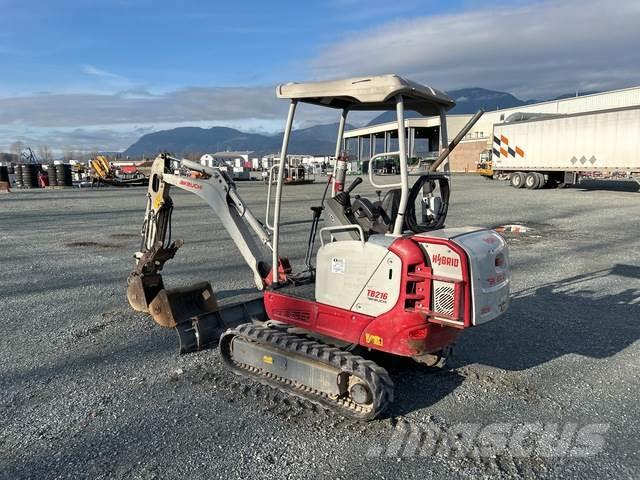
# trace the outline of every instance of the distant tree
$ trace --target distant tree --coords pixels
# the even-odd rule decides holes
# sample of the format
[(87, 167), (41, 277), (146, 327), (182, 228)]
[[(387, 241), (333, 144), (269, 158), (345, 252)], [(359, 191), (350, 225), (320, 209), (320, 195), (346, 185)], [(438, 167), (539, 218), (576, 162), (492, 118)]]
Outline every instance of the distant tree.
[(11, 144), (10, 149), (11, 152), (19, 157), (22, 152), (25, 148), (25, 143), (21, 141), (16, 141)]
[(68, 160), (76, 159), (76, 155), (73, 149), (67, 147), (63, 151), (62, 159), (66, 162), (70, 161)]
[(41, 145), (38, 150), (38, 157), (39, 155), (41, 161), (45, 163), (49, 163), (53, 158), (53, 156), (50, 147), (47, 145)]
[(0, 153), (0, 162), (1, 162), (5, 163), (16, 162), (19, 157), (16, 154), (12, 153), (7, 153), (4, 152)]

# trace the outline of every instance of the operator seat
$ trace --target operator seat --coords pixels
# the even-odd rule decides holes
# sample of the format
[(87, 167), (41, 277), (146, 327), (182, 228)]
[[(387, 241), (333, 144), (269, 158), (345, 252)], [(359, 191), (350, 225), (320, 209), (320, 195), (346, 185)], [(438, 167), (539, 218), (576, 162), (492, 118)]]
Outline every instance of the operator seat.
[(372, 233), (383, 234), (389, 233), (393, 228), (398, 213), (401, 194), (401, 189), (392, 189), (386, 193), (382, 200), (372, 202), (366, 198), (356, 195), (350, 209), (355, 221), (361, 226), (366, 234)]
[[(352, 203), (350, 195), (351, 191), (363, 181), (359, 176), (347, 189), (326, 200), (327, 216), (325, 221), (327, 226), (360, 225), (366, 238), (372, 233), (385, 234), (392, 231), (398, 213), (402, 189), (398, 188), (387, 191), (382, 200), (372, 202), (366, 198), (356, 195)], [(335, 239), (350, 239), (355, 240), (359, 238), (359, 234), (355, 230), (350, 231), (332, 233)]]
[(398, 213), (402, 189), (397, 188), (387, 191), (381, 202), (380, 201), (378, 210), (380, 214), (380, 219), (387, 227), (387, 231), (392, 230)]

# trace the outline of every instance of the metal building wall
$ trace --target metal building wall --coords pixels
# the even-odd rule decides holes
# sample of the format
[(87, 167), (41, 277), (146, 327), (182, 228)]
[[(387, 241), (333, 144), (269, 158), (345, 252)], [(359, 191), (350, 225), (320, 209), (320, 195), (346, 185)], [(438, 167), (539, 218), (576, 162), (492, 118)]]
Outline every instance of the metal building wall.
[[(452, 171), (469, 171), (478, 159), (480, 151), (486, 148), (486, 142), (491, 136), (494, 124), (503, 123), (511, 114), (519, 112), (534, 113), (570, 114), (619, 108), (640, 105), (640, 87), (634, 87), (625, 89), (563, 99), (486, 112), (468, 134), (464, 141), (474, 143), (474, 145), (468, 145), (452, 158), (451, 167)], [(383, 124), (360, 128), (345, 132), (345, 139), (361, 137), (364, 143), (368, 143), (371, 134), (396, 130), (395, 122)], [(434, 116), (429, 118), (414, 118), (405, 120), (405, 126), (411, 139), (411, 128), (430, 128), (439, 127), (439, 118)], [(447, 117), (447, 129), (450, 139), (456, 135), (472, 115), (468, 114), (454, 114)], [(360, 161), (367, 160), (368, 156), (366, 148), (360, 148)]]

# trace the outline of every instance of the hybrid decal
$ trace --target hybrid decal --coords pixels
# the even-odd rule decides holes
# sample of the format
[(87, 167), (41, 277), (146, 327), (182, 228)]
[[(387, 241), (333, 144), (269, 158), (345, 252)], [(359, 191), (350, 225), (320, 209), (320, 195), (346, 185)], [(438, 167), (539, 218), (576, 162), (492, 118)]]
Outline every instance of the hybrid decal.
[(431, 263), (441, 266), (459, 267), (459, 258), (446, 256), (440, 254), (436, 254), (431, 257)]

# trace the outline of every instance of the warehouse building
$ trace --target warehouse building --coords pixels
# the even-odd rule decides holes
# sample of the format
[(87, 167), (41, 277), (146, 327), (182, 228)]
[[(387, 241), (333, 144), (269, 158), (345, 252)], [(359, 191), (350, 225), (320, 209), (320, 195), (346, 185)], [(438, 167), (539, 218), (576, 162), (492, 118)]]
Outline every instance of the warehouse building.
[[(571, 114), (606, 110), (640, 105), (640, 87), (635, 87), (557, 100), (486, 112), (454, 151), (449, 160), (449, 170), (456, 172), (473, 172), (482, 151), (488, 148), (492, 134), (494, 124), (503, 123), (511, 114), (519, 113)], [(373, 154), (398, 151), (397, 127), (395, 121), (346, 131), (344, 137), (344, 150), (348, 152), (351, 161), (350, 170), (355, 171), (368, 171), (368, 162)], [(410, 157), (426, 160), (437, 157), (439, 149), (440, 123), (439, 117), (405, 119), (407, 153)], [(472, 116), (472, 114), (453, 114), (447, 116), (446, 127), (450, 141), (457, 134)]]

